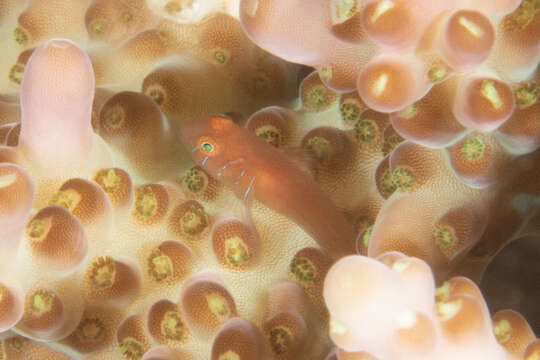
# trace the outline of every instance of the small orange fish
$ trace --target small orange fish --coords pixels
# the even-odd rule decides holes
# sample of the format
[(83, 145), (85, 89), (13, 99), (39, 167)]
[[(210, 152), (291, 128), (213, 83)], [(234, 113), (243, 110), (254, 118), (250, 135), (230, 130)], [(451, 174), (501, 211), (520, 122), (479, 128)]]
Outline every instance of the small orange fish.
[(355, 252), (355, 234), (352, 227), (331, 200), (325, 195), (316, 182), (303, 171), (282, 152), (248, 130), (237, 125), (229, 119), (221, 116), (209, 116), (189, 122), (180, 128), (180, 137), (185, 146), (192, 150), (192, 158), (212, 176), (231, 187), (238, 196), (246, 200), (253, 197), (270, 208), (288, 217), (301, 227), (326, 251), (335, 259)]

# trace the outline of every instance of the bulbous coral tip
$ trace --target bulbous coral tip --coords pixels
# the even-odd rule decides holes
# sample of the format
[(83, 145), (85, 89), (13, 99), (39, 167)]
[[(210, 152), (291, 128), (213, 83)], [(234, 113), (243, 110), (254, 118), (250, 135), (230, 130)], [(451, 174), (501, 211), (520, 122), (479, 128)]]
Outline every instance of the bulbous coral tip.
[[(34, 185), (26, 171), (14, 164), (4, 163), (0, 165), (0, 273), (4, 267), (9, 267), (12, 262), (9, 258), (15, 254), (18, 248), (24, 225), (31, 212), (34, 194)], [(0, 155), (0, 162), (2, 160)]]
[(156, 346), (147, 351), (142, 358), (142, 360), (180, 360), (184, 358), (176, 351), (172, 349), (165, 346)]
[(483, 14), (477, 11), (465, 10), (461, 10), (454, 13), (449, 19), (446, 25), (443, 42), (443, 54), (451, 66), (458, 68), (469, 68), (479, 64), (486, 60), (490, 53), (495, 41), (495, 31), (489, 19)]
[(23, 315), (24, 307), (24, 296), (20, 290), (16, 287), (9, 286), (0, 282), (0, 332), (8, 330), (20, 321)]
[(202, 332), (207, 333), (216, 330), (231, 317), (235, 317), (237, 313), (236, 305), (234, 299), (228, 290), (222, 284), (216, 273), (205, 271), (194, 275), (186, 281), (181, 295), (180, 304), (181, 308), (192, 328), (196, 328)]
[(426, 93), (428, 89), (428, 83), (423, 71), (422, 67), (415, 59), (403, 59), (394, 57), (382, 57), (374, 59), (361, 70), (357, 79), (357, 88), (359, 95), (364, 102), (373, 110), (385, 113), (397, 111), (402, 109)]
[(265, 352), (263, 335), (259, 329), (250, 322), (240, 318), (230, 318), (221, 328), (215, 338), (212, 346), (211, 355), (211, 360), (233, 359), (244, 360), (267, 359)]
[(457, 92), (457, 96), (454, 104), (453, 111), (458, 121), (464, 126), (481, 131), (492, 131), (501, 126), (504, 122), (510, 118), (516, 106), (516, 102), (512, 90), (509, 85), (504, 82), (494, 78), (486, 77), (474, 77), (472, 78), (463, 80), (458, 87)]
[(19, 139), (19, 146), (27, 157), (44, 162), (50, 167), (51, 163), (79, 160), (87, 157), (92, 145), (93, 134), (91, 124), (91, 112), (94, 93), (94, 76), (92, 66), (88, 55), (75, 43), (66, 39), (52, 39), (35, 49), (26, 66), (21, 86), (21, 133)]
[(147, 326), (150, 333), (155, 340), (162, 344), (176, 345), (185, 343), (189, 336), (189, 332), (183, 316), (180, 312), (178, 305), (168, 300), (163, 299), (157, 302), (150, 307), (147, 318)]
[(410, 42), (413, 38), (415, 34), (415, 20), (408, 1), (392, 0), (380, 0), (371, 2), (367, 4), (362, 12), (362, 24), (368, 34), (378, 42), (385, 45), (392, 46), (402, 46)]
[(27, 223), (26, 230), (26, 236), (28, 245), (32, 254), (40, 259), (45, 261), (48, 266), (64, 270), (72, 269), (83, 261), (87, 253), (88, 247), (88, 242), (81, 223), (67, 210), (60, 206), (49, 206), (42, 209)]

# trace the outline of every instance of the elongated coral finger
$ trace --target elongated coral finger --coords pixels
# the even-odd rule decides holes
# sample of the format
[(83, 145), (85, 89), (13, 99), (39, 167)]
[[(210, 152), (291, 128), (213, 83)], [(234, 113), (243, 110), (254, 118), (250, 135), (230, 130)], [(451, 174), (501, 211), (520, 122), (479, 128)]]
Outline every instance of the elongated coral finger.
[(94, 77), (90, 61), (85, 52), (74, 43), (68, 40), (54, 39), (48, 41), (36, 49), (28, 62), (21, 86), (21, 132), (19, 142), (19, 148), (25, 157), (43, 167), (51, 168), (55, 166), (75, 165), (83, 159), (87, 159), (93, 147), (93, 133), (91, 125), (91, 113), (94, 85)]

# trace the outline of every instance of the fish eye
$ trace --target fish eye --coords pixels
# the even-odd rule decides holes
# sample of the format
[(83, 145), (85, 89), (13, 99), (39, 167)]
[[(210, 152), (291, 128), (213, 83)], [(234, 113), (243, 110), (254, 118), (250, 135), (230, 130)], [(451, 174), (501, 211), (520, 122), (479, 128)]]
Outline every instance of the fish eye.
[(214, 148), (213, 145), (207, 142), (206, 142), (201, 145), (202, 148), (205, 152), (209, 152), (213, 151)]
[(207, 155), (208, 155), (212, 156), (217, 154), (218, 147), (216, 143), (212, 138), (207, 137), (203, 137), (199, 139), (199, 147), (201, 151)]

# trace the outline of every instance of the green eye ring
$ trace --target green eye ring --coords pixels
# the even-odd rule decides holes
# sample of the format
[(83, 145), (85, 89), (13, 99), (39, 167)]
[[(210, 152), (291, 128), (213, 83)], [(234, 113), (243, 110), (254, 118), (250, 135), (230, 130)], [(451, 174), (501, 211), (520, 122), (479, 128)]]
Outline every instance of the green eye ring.
[(213, 151), (214, 147), (212, 144), (205, 142), (207, 143), (203, 143), (201, 146), (204, 151), (209, 153)]
[(212, 138), (206, 137), (201, 137), (198, 143), (198, 147), (201, 151), (207, 155), (212, 156), (216, 155), (218, 152), (219, 148), (217, 144)]

